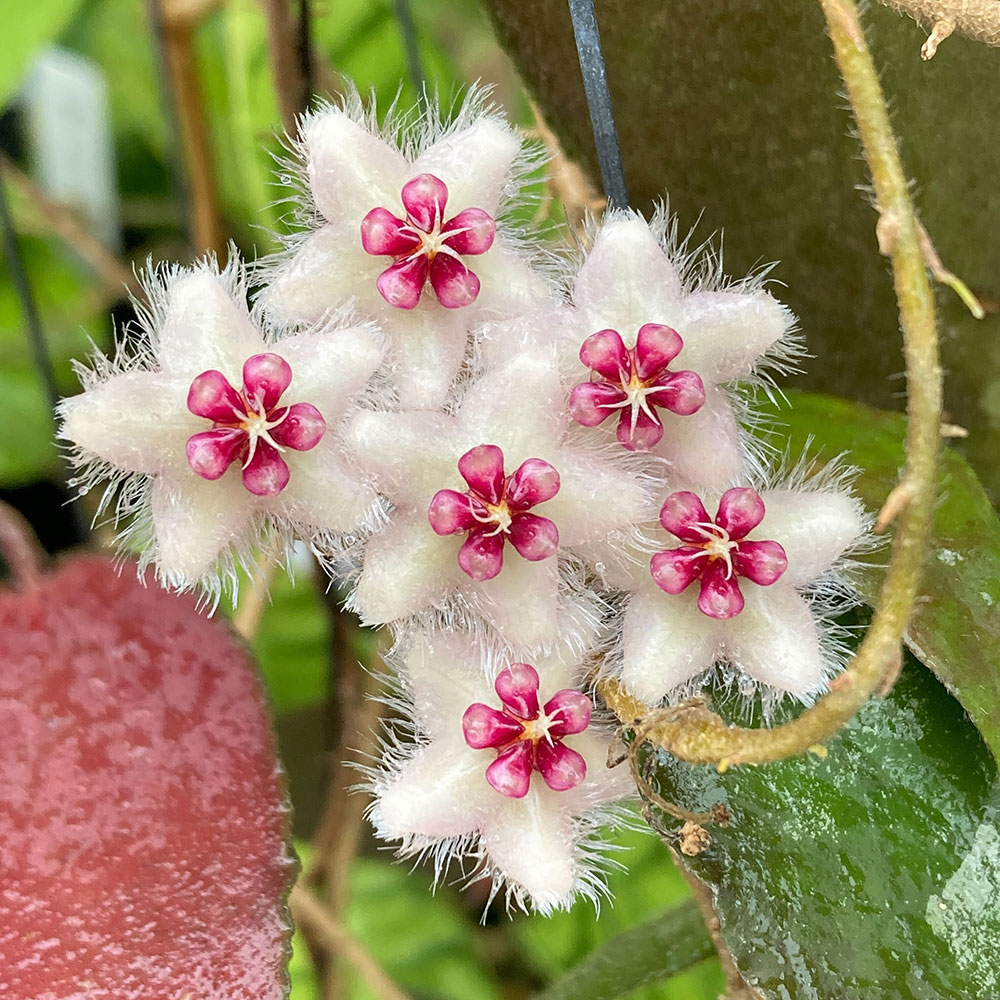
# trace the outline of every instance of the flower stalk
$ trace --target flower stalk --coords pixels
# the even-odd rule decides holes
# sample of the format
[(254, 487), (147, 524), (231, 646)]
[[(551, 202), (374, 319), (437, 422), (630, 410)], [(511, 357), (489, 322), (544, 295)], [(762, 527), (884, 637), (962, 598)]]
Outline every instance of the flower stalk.
[(915, 214), (883, 94), (854, 0), (820, 0), (829, 28), (835, 58), (846, 85), (872, 179), (880, 220), (889, 219), (893, 236), (889, 247), (904, 344), (908, 391), (906, 467), (900, 484), (908, 500), (899, 512), (897, 534), (875, 617), (855, 657), (825, 697), (790, 723), (771, 729), (732, 728), (698, 701), (652, 712), (615, 681), (606, 681), (599, 687), (606, 701), (624, 723), (642, 720), (643, 736), (684, 761), (717, 765), (721, 771), (734, 764), (760, 764), (805, 752), (833, 737), (880, 687), (885, 676), (899, 660), (902, 638), (916, 599), (923, 562), (928, 549), (934, 507), (942, 393), (934, 300), (921, 247), (919, 223)]

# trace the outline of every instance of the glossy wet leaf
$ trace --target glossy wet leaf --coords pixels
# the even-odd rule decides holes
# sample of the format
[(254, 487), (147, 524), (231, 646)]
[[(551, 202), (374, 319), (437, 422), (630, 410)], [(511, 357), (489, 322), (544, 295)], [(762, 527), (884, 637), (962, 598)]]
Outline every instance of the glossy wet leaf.
[[(1000, 759), (1000, 522), (974, 472), (954, 448), (943, 446), (932, 550), (924, 568), (919, 599), (908, 630), (908, 643), (916, 655), (933, 670), (963, 704), (995, 755)], [(897, 481), (903, 461), (904, 417), (826, 396), (789, 393), (790, 407), (783, 407), (776, 416), (787, 426), (779, 432), (789, 440), (793, 456), (799, 454), (812, 437), (810, 453), (825, 461), (843, 452), (861, 471), (855, 486), (870, 510), (877, 511)], [(883, 571), (875, 569), (863, 579), (867, 597), (874, 603), (882, 581)], [(887, 546), (870, 561), (885, 565)]]
[(1000, 995), (1000, 839), (996, 824), (996, 768), (992, 757), (959, 705), (926, 669), (910, 657), (900, 681), (885, 701), (871, 701), (845, 731), (829, 743), (826, 759), (808, 755), (760, 767), (738, 767), (721, 776), (711, 768), (685, 766), (660, 753), (655, 770), (662, 793), (697, 811), (725, 801), (734, 815), (729, 828), (712, 828), (710, 849), (686, 863), (714, 889), (726, 941), (746, 978), (769, 1000), (928, 1000)]
[(0, 593), (0, 887), (0, 995), (6, 1000), (149, 1000), (153, 997), (199, 1000), (281, 1000), (287, 993), (285, 968), (290, 931), (283, 900), (294, 871), (287, 845), (287, 808), (262, 691), (251, 659), (225, 626), (196, 613), (194, 600), (143, 586), (128, 566), (120, 577), (108, 559), (86, 555), (68, 560), (34, 590)]

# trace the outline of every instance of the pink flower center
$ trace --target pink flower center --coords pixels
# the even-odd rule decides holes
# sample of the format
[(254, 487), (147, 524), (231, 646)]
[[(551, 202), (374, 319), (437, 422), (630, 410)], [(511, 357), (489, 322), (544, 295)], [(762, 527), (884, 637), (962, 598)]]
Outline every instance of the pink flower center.
[(539, 699), (540, 677), (533, 666), (516, 662), (498, 674), (494, 687), (501, 702), (500, 711), (483, 703), (473, 703), (464, 714), (462, 723), (465, 742), (474, 749), (495, 749), (497, 757), (486, 769), (486, 779), (495, 790), (509, 797), (522, 799), (528, 792), (533, 770), (539, 771), (547, 785), (555, 791), (567, 790), (580, 784), (586, 776), (586, 764), (583, 756), (563, 743), (564, 737), (585, 731), (590, 722), (592, 710), (591, 701), (580, 692), (569, 689), (559, 690), (540, 708)]
[(726, 491), (721, 498), (716, 519), (711, 520), (697, 495), (688, 491), (674, 493), (667, 497), (660, 512), (660, 522), (665, 529), (686, 544), (682, 547), (657, 553), (651, 559), (651, 573), (658, 586), (668, 594), (679, 594), (695, 580), (700, 580), (698, 607), (708, 617), (727, 620), (743, 611), (744, 599), (738, 581), (741, 576), (760, 586), (768, 586), (776, 582), (787, 569), (787, 556), (782, 546), (774, 540), (752, 540), (746, 537), (763, 521), (766, 505), (754, 489), (738, 487)]
[(705, 390), (701, 378), (693, 371), (671, 371), (669, 366), (683, 348), (683, 341), (678, 332), (664, 325), (648, 323), (639, 328), (635, 348), (627, 349), (618, 331), (608, 329), (599, 331), (586, 339), (580, 349), (580, 359), (591, 371), (590, 381), (576, 385), (570, 395), (570, 412), (574, 420), (585, 426), (597, 426), (615, 411), (620, 413), (617, 434), (619, 442), (628, 450), (646, 450), (655, 446), (663, 436), (663, 427), (657, 409), (667, 409), (679, 415), (691, 415), (705, 403)]
[(277, 495), (287, 486), (290, 476), (289, 468), (280, 453), (288, 449), (305, 452), (318, 444), (326, 430), (325, 420), (315, 406), (304, 402), (279, 407), (278, 402), (292, 381), (291, 366), (277, 354), (265, 353), (251, 356), (243, 366), (243, 387), (237, 391), (220, 371), (214, 370), (203, 372), (194, 379), (188, 392), (187, 406), (191, 413), (212, 420), (212, 429), (190, 436), (186, 446), (187, 462), (199, 476), (209, 480), (219, 479), (234, 461), (241, 461), (243, 486), (252, 494), (263, 496)]
[(448, 189), (442, 180), (425, 172), (406, 183), (400, 194), (407, 218), (401, 219), (385, 207), (373, 208), (361, 222), (362, 247), (371, 255), (393, 257), (394, 263), (381, 273), (377, 281), (378, 291), (390, 305), (404, 309), (414, 309), (428, 280), (439, 303), (446, 308), (459, 308), (473, 303), (480, 292), (480, 279), (464, 264), (463, 257), (481, 255), (492, 247), (496, 230), (494, 218), (480, 208), (468, 208), (445, 220)]
[(474, 580), (483, 581), (494, 578), (502, 570), (504, 542), (508, 539), (520, 555), (531, 562), (551, 557), (558, 548), (559, 536), (557, 527), (550, 519), (529, 513), (531, 508), (555, 496), (560, 486), (558, 471), (548, 463), (538, 458), (527, 459), (511, 476), (505, 476), (503, 451), (495, 445), (478, 445), (459, 458), (458, 469), (469, 488), (464, 494), (450, 489), (439, 490), (431, 500), (428, 516), (432, 528), (439, 535), (467, 532), (467, 538), (458, 551), (458, 562), (463, 571)]

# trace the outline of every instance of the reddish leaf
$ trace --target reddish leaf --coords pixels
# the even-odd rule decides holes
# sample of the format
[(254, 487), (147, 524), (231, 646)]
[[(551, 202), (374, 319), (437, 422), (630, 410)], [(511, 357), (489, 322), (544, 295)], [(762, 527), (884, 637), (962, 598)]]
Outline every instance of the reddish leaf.
[(81, 555), (19, 592), (0, 591), (0, 997), (10, 1000), (275, 1000), (287, 994), (285, 970), (290, 929), (283, 901), (294, 871), (287, 848), (287, 808), (263, 695), (250, 659), (224, 625), (196, 614), (194, 601), (142, 586), (127, 568), (120, 577), (105, 558)]

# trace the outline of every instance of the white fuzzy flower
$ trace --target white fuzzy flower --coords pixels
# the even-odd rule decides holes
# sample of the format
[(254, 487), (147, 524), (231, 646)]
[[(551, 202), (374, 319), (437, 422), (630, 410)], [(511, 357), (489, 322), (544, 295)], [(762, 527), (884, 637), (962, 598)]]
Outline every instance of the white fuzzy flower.
[(663, 503), (657, 540), (659, 548), (644, 573), (637, 573), (626, 607), (619, 648), (610, 663), (632, 694), (652, 706), (722, 662), (747, 690), (756, 682), (774, 697), (783, 692), (807, 702), (842, 664), (843, 651), (831, 637), (830, 616), (853, 602), (853, 593), (836, 571), (845, 565), (845, 557), (870, 547), (869, 517), (832, 470), (819, 478), (807, 482), (799, 470), (777, 488), (759, 490), (745, 486), (700, 493), (682, 490), (670, 494)]
[(351, 402), (378, 366), (384, 351), (377, 329), (331, 317), (302, 332), (280, 338), (274, 329), (262, 330), (247, 311), (244, 267), (234, 253), (222, 273), (211, 257), (193, 267), (150, 268), (144, 280), (149, 307), (139, 307), (140, 329), (120, 342), (114, 360), (96, 354), (93, 368), (77, 367), (85, 392), (60, 404), (61, 437), (71, 444), (82, 492), (106, 478), (121, 489), (116, 507), (117, 519), (131, 522), (122, 539), (142, 544), (141, 566), (154, 563), (161, 582), (182, 590), (198, 585), (216, 599), (224, 582), (235, 583), (234, 568), (277, 529), (288, 539), (294, 531), (311, 540), (353, 531), (372, 516), (377, 498), (351, 468), (343, 451), (339, 427)]
[(435, 608), (471, 608), (496, 628), (507, 642), (524, 649), (551, 648), (561, 640), (583, 644), (593, 598), (583, 590), (561, 587), (560, 562), (566, 571), (575, 548), (614, 538), (626, 539), (635, 523), (652, 515), (647, 479), (630, 469), (631, 457), (594, 442), (583, 442), (566, 415), (566, 396), (551, 351), (524, 352), (468, 383), (455, 415), (442, 412), (359, 412), (346, 432), (360, 463), (373, 474), (376, 485), (394, 506), (389, 525), (369, 541), (352, 603), (367, 625), (389, 622)]
[(260, 298), (266, 310), (283, 321), (313, 321), (330, 308), (352, 302), (361, 314), (376, 320), (389, 338), (389, 362), (402, 406), (415, 409), (440, 405), (465, 356), (470, 333), (481, 320), (514, 314), (548, 294), (547, 282), (532, 268), (523, 241), (507, 216), (516, 199), (523, 199), (524, 178), (537, 160), (503, 116), (489, 108), (482, 91), (471, 91), (450, 124), (432, 106), (417, 121), (390, 119), (379, 129), (373, 108), (365, 108), (355, 93), (340, 106), (325, 105), (303, 117), (293, 167), (300, 171), (307, 204), (298, 212), (305, 231), (287, 240), (287, 251), (264, 263), (263, 276), (270, 282)]
[(373, 774), (371, 818), (380, 837), (399, 842), (402, 857), (433, 856), (439, 878), (452, 860), (461, 865), (470, 880), (486, 875), (494, 880), (494, 891), (505, 887), (509, 903), (546, 913), (569, 906), (579, 893), (596, 899), (606, 891), (602, 879), (599, 828), (616, 816), (608, 807), (635, 792), (627, 767), (607, 769), (608, 735), (591, 720), (591, 700), (578, 690), (582, 668), (555, 656), (536, 658), (529, 664), (513, 663), (496, 649), (487, 651), (469, 635), (445, 631), (418, 633), (404, 658), (404, 695), (396, 704), (408, 719), (410, 732), (388, 747), (384, 767)]
[[(749, 456), (727, 385), (748, 379), (767, 365), (785, 371), (801, 349), (791, 332), (794, 320), (790, 312), (763, 288), (761, 276), (727, 284), (712, 258), (689, 254), (661, 209), (649, 224), (635, 211), (611, 211), (593, 234), (593, 245), (570, 280), (572, 304), (525, 332), (525, 342), (556, 342), (564, 375), (575, 385), (569, 402), (573, 418), (600, 440), (616, 440), (626, 449), (650, 452), (669, 461), (675, 478), (707, 487), (719, 487), (747, 469)], [(483, 352), (489, 357), (510, 351), (511, 331), (500, 326), (487, 331)]]

